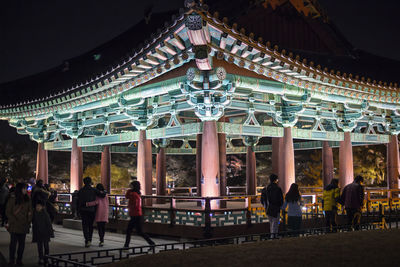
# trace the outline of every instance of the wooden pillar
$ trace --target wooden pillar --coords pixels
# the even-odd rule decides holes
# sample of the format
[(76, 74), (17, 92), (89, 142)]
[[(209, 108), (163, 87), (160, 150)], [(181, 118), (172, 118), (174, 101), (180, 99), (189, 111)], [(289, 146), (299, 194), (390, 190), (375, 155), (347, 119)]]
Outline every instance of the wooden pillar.
[(222, 196), (226, 196), (226, 187), (227, 183), (226, 178), (227, 180), (226, 173), (226, 134), (224, 133), (218, 133), (219, 154), (219, 162), (220, 176), (219, 174), (220, 180), (220, 195)]
[[(160, 147), (158, 153), (157, 152), (156, 165), (156, 184), (157, 196), (165, 196), (166, 194), (166, 160), (165, 149), (164, 147)], [(156, 204), (161, 204), (165, 203), (165, 199), (157, 199)]]
[(73, 137), (72, 142), (71, 156), (70, 169), (70, 191), (71, 193), (75, 191), (75, 190), (79, 190), (82, 186), (83, 166), (83, 159), (82, 150), (77, 145), (77, 139)]
[(284, 134), (282, 148), (282, 163), (281, 176), (279, 180), (279, 185), (281, 188), (283, 193), (286, 194), (288, 191), (292, 183), (295, 183), (295, 168), (294, 151), (292, 133), (292, 127), (284, 127)]
[(197, 134), (196, 141), (196, 180), (197, 192), (197, 196), (201, 197), (201, 165), (202, 139), (202, 134)]
[(48, 151), (44, 149), (44, 144), (42, 143), (38, 143), (37, 152), (36, 172), (36, 180), (42, 180), (44, 184), (48, 184)]
[(339, 154), (339, 184), (340, 188), (344, 188), (347, 184), (352, 183), (354, 178), (353, 169), (353, 163), (352, 146), (350, 132), (344, 132), (344, 141), (340, 141)]
[[(205, 121), (203, 124), (202, 149), (201, 168), (202, 175), (201, 178), (201, 193), (202, 197), (215, 197), (220, 195), (219, 176), (219, 156), (218, 139), (216, 121)], [(219, 201), (211, 201), (211, 207), (215, 208), (219, 206)]]
[(283, 137), (272, 137), (272, 158), (271, 156), (272, 162), (272, 173), (277, 175), (280, 180), (282, 177), (282, 170), (283, 164), (282, 155), (283, 147), (282, 149), (283, 143)]
[(334, 176), (334, 172), (333, 153), (332, 149), (329, 145), (329, 141), (323, 141), (322, 156), (322, 161), (323, 167), (322, 171), (323, 179), (323, 185), (324, 187), (328, 185), (330, 183)]
[(101, 182), (105, 188), (107, 192), (111, 193), (111, 158), (110, 147), (108, 146), (104, 146), (103, 149), (101, 156)]
[(398, 136), (396, 135), (391, 135), (390, 137), (390, 141), (387, 146), (387, 179), (388, 189), (399, 189), (399, 185), (400, 165), (399, 153)]
[[(226, 171), (227, 171), (226, 164), (226, 134), (224, 133), (218, 133), (219, 154), (219, 165), (220, 173), (219, 171), (220, 190), (220, 194), (221, 196), (225, 196), (227, 195), (226, 188), (227, 184), (227, 180)], [(224, 201), (226, 200), (220, 201), (220, 208), (226, 208), (226, 201)]]
[(255, 195), (256, 193), (256, 158), (253, 146), (247, 146), (246, 161), (246, 194), (249, 195)]
[[(141, 185), (141, 191), (143, 195), (152, 195), (152, 153), (151, 140), (147, 140), (146, 135), (146, 130), (140, 130), (139, 143), (138, 141), (137, 168), (137, 178)], [(151, 205), (151, 199), (145, 201), (145, 205)]]

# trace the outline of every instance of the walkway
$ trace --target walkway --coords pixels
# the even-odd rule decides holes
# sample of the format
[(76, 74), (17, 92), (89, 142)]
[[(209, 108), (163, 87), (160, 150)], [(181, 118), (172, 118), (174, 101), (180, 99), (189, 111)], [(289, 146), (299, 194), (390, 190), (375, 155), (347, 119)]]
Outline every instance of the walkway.
[[(95, 250), (100, 249), (98, 246), (99, 241), (96, 229), (94, 232), (92, 245), (89, 249), (84, 247), (83, 233), (78, 230), (66, 229), (59, 225), (54, 225), (55, 233), (55, 237), (50, 244), (50, 254), (64, 253), (69, 252)], [(28, 234), (26, 240), (26, 244), (23, 261), (26, 266), (37, 266), (38, 256), (36, 244), (31, 242), (32, 238), (32, 234)], [(108, 249), (122, 247), (125, 240), (124, 234), (106, 232), (104, 249)], [(9, 234), (5, 228), (0, 228), (0, 253), (8, 260), (8, 256)], [(140, 237), (133, 235), (131, 241), (131, 246), (143, 246), (148, 244)], [(164, 238), (151, 238), (158, 244), (171, 243), (177, 239), (173, 240)]]

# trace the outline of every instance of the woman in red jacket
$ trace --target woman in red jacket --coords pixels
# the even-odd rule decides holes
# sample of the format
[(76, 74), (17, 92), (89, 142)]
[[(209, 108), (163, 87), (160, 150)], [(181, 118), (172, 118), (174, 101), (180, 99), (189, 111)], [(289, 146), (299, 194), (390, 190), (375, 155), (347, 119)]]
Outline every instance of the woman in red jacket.
[(131, 189), (126, 192), (125, 198), (128, 199), (128, 206), (130, 219), (126, 233), (126, 239), (124, 247), (126, 248), (130, 246), (129, 245), (133, 228), (135, 227), (137, 234), (141, 236), (147, 241), (149, 245), (156, 245), (150, 238), (147, 234), (142, 231), (144, 218), (143, 218), (140, 191), (140, 183), (137, 181), (133, 181), (130, 185)]

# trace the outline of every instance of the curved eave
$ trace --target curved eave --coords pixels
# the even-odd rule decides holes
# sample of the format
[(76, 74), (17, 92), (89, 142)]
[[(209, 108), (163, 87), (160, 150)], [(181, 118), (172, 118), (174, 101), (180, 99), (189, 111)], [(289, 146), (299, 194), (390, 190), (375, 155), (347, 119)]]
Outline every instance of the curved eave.
[[(352, 78), (352, 75), (342, 75), (331, 72), (323, 71), (319, 68), (313, 67), (313, 64), (307, 65), (305, 60), (302, 62), (295, 58), (285, 55), (285, 51), (279, 52), (275, 49), (273, 50), (245, 35), (214, 17), (207, 12), (198, 12), (206, 22), (207, 21), (211, 36), (220, 43), (213, 43), (213, 48), (218, 58), (218, 52), (224, 53), (220, 57), (231, 63), (237, 62), (240, 67), (248, 69), (257, 73), (289, 85), (293, 85), (307, 90), (318, 91), (328, 94), (336, 94), (348, 97), (356, 98), (367, 101), (373, 101), (391, 104), (400, 104), (400, 93), (397, 87), (389, 86), (380, 82), (378, 84), (359, 80)], [(234, 40), (233, 46), (228, 42)], [(238, 42), (236, 40), (240, 40), (240, 44), (236, 45)]]
[(122, 62), (116, 67), (111, 69), (100, 77), (94, 77), (91, 82), (79, 85), (69, 89), (65, 94), (54, 96), (49, 96), (45, 99), (37, 100), (28, 103), (0, 107), (0, 119), (5, 120), (12, 118), (35, 117), (46, 117), (50, 114), (55, 113), (61, 113), (65, 112), (69, 109), (85, 104), (110, 97), (113, 97), (149, 81), (181, 65), (194, 57), (189, 52), (191, 45), (188, 39), (184, 22), (185, 15), (182, 15), (177, 18), (167, 27), (137, 52), (126, 62)]

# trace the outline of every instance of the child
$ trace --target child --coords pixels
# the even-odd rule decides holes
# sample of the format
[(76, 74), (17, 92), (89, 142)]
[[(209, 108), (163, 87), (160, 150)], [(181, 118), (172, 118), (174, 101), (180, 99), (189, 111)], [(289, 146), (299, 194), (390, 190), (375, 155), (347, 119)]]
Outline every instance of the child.
[[(32, 233), (33, 238), (32, 242), (37, 243), (39, 258), (39, 265), (44, 264), (43, 256), (49, 254), (49, 247), (50, 237), (54, 237), (54, 233), (49, 215), (46, 210), (46, 203), (40, 199), (35, 206), (35, 210), (34, 210), (32, 223), (33, 227), (33, 231)], [(44, 254), (43, 253), (43, 247), (44, 249)]]

